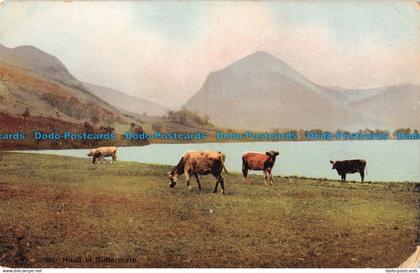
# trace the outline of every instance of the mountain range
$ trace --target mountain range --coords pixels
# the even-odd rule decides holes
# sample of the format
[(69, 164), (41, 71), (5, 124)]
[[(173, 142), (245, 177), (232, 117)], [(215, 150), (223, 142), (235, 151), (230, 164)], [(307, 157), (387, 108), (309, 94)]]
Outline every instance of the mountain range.
[(80, 124), (85, 122), (89, 122), (96, 126), (116, 126), (137, 122), (124, 113), (128, 112), (145, 113), (149, 115), (162, 115), (168, 111), (165, 107), (106, 88), (95, 85), (83, 83), (73, 76), (61, 61), (54, 56), (32, 46), (19, 46), (11, 49), (0, 44), (0, 112), (13, 116), (19, 117), (26, 113), (32, 117), (42, 117)]
[(0, 50), (0, 111), (12, 116), (19, 116), (26, 112), (29, 117), (42, 117), (55, 119), (73, 123), (79, 123), (90, 122), (96, 125), (107, 126), (116, 123), (126, 122), (126, 118), (122, 115), (120, 111), (87, 91), (83, 84), (75, 78), (57, 58), (34, 47), (30, 46), (25, 46), (13, 48), (7, 48), (1, 45)]
[(420, 86), (407, 84), (360, 90), (327, 87), (319, 85), (311, 81), (282, 61), (267, 52), (259, 51), (235, 62), (220, 70), (210, 73), (199, 91), (190, 98), (184, 106), (200, 115), (208, 117), (213, 124), (226, 128), (257, 129), (267, 130), (281, 128), (304, 129), (322, 129), (326, 130), (345, 129), (385, 128), (420, 127)]
[[(200, 89), (184, 105), (186, 109), (208, 119), (211, 123), (223, 128), (256, 130), (285, 129), (324, 129), (322, 130), (375, 128), (387, 129), (420, 127), (420, 87), (412, 84), (405, 84), (367, 89), (351, 89), (323, 86), (315, 83), (279, 59), (266, 52), (258, 51), (235, 62), (218, 71), (210, 73)], [(31, 46), (21, 46), (14, 48), (8, 48), (0, 45), (0, 112), (15, 116), (20, 116), (27, 111), (31, 116), (46, 117), (80, 124), (86, 121), (99, 126), (126, 124), (133, 122), (131, 113), (153, 116), (163, 116), (168, 112), (168, 108), (141, 98), (130, 96), (120, 91), (97, 85), (82, 82), (72, 75), (62, 62), (52, 55)]]
[(84, 90), (83, 84), (74, 77), (61, 62), (58, 58), (35, 47), (31, 46), (20, 46), (13, 48), (8, 48), (0, 44), (0, 61), (18, 68), (38, 74), (46, 79), (53, 80), (64, 85), (81, 90)]
[(131, 96), (124, 93), (120, 91), (115, 90), (102, 86), (92, 84), (88, 83), (83, 83), (87, 90), (96, 96), (100, 98), (106, 102), (122, 110), (132, 113), (144, 115), (155, 116), (162, 116), (166, 114), (169, 110), (169, 108), (142, 98)]

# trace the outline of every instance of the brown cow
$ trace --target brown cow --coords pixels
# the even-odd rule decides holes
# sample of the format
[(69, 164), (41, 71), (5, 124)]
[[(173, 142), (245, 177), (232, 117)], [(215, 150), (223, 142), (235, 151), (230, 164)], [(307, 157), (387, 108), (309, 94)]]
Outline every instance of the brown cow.
[(276, 151), (270, 151), (265, 153), (257, 152), (244, 152), (242, 155), (242, 170), (244, 178), (247, 181), (248, 170), (262, 170), (264, 174), (265, 184), (268, 184), (269, 181), (271, 185), (273, 184), (272, 173), (272, 169), (275, 162), (276, 158), (280, 153)]
[(329, 161), (332, 165), (332, 169), (336, 169), (338, 174), (341, 176), (341, 181), (344, 182), (346, 181), (346, 174), (349, 173), (354, 173), (359, 172), (361, 177), (361, 181), (363, 184), (364, 180), (364, 173), (366, 165), (366, 161), (364, 160), (359, 159), (355, 159), (353, 160), (333, 161)]
[(117, 157), (116, 152), (117, 154), (117, 147), (98, 147), (100, 148), (90, 150), (87, 156), (92, 156), (92, 164), (95, 164), (95, 162), (99, 162), (98, 163), (105, 157), (112, 157), (112, 163), (116, 163)]
[(223, 195), (224, 193), (224, 181), (222, 175), (223, 169), (227, 174), (227, 171), (224, 165), (225, 156), (223, 153), (216, 151), (189, 151), (184, 154), (177, 165), (172, 170), (168, 172), (169, 184), (170, 188), (175, 186), (179, 176), (180, 175), (184, 174), (187, 180), (186, 185), (186, 189), (188, 189), (191, 175), (195, 176), (198, 186), (198, 190), (201, 190), (201, 186), (198, 175), (204, 175), (211, 174), (216, 177), (217, 181), (215, 187), (213, 191), (215, 193), (217, 192), (218, 184), (220, 183), (222, 190)]

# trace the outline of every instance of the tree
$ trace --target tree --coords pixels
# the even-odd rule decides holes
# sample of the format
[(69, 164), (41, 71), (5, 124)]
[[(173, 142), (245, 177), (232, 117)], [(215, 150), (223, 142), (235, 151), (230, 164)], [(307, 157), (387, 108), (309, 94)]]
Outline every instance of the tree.
[(152, 123), (152, 130), (156, 132), (157, 131), (161, 131), (162, 129), (162, 125), (160, 123), (156, 122)]
[(99, 118), (96, 116), (92, 116), (90, 120), (93, 124), (97, 124), (99, 122)]
[(25, 120), (30, 116), (30, 112), (28, 106), (22, 114), (22, 116)]
[(209, 117), (206, 113), (204, 116), (204, 122), (205, 124), (209, 124), (210, 117), (209, 119)]

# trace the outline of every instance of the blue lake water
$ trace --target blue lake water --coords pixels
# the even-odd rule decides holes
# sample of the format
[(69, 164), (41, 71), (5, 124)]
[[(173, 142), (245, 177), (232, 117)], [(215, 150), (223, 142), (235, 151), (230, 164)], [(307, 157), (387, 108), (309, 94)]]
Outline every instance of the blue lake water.
[[(293, 175), (310, 177), (339, 179), (336, 171), (331, 169), (330, 160), (357, 159), (365, 159), (367, 163), (367, 172), (366, 181), (411, 181), (420, 182), (420, 140), (387, 140), (385, 141), (322, 141), (300, 142), (258, 142), (179, 144), (155, 144), (139, 147), (120, 147), (118, 151), (118, 160), (160, 164), (176, 165), (183, 153), (189, 150), (215, 150), (222, 151), (226, 156), (225, 165), (229, 171), (241, 172), (241, 154), (245, 151), (261, 151), (276, 150), (280, 152), (273, 170), (273, 175), (280, 175), (289, 176)], [(62, 155), (86, 158), (87, 149), (72, 149), (70, 150), (51, 150), (29, 151), (36, 153)], [(347, 180), (360, 181), (360, 174), (347, 174)]]

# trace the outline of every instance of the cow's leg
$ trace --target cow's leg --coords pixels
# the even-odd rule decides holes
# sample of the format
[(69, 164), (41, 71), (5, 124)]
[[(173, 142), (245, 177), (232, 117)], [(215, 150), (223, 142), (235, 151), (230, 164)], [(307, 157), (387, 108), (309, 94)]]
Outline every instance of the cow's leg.
[(244, 182), (251, 184), (252, 184), (252, 179), (248, 177), (248, 173), (249, 171), (248, 167), (245, 167), (245, 169), (243, 169)]
[(96, 161), (97, 165), (98, 163), (99, 165), (102, 158), (102, 156), (103, 155), (100, 154), (96, 155), (95, 163)]
[(242, 170), (244, 181), (248, 181), (248, 176), (247, 178), (248, 172), (248, 168), (244, 167), (243, 166)]
[(267, 169), (265, 169), (263, 170), (264, 176), (264, 184), (267, 185), (268, 185), (268, 174)]
[(92, 164), (95, 164), (97, 157), (98, 156), (93, 155), (92, 158)]
[(112, 157), (112, 163), (116, 163), (117, 159), (117, 155), (115, 154), (113, 154)]
[(248, 181), (248, 176), (247, 178), (248, 172), (248, 168), (245, 160), (243, 158), (242, 170), (244, 181)]
[(102, 160), (102, 155), (100, 154), (95, 157), (95, 162), (96, 164), (100, 164), (101, 158)]
[(360, 172), (361, 179), (361, 183), (365, 182), (364, 181), (364, 169), (361, 169)]
[(190, 175), (188, 171), (184, 173), (184, 174), (186, 178), (186, 190), (188, 190), (190, 181)]
[(343, 176), (343, 182), (346, 182), (346, 173), (344, 173)]
[(198, 188), (198, 190), (201, 190), (201, 185), (199, 180), (199, 176), (196, 174), (194, 174), (195, 177), (197, 182)]
[(271, 185), (273, 185), (272, 170), (273, 169), (267, 169), (268, 176), (270, 184)]
[(215, 185), (215, 189), (214, 187), (213, 193), (216, 193), (217, 191), (218, 185), (220, 181), (219, 176), (213, 173), (213, 175), (217, 180), (216, 184)]
[(224, 180), (222, 176), (221, 175), (220, 173), (218, 180), (221, 186), (222, 190), (222, 194), (226, 193), (225, 192), (224, 184)]
[(218, 179), (215, 185), (215, 189), (214, 187), (213, 193), (217, 193), (218, 183), (219, 185), (219, 181)]

